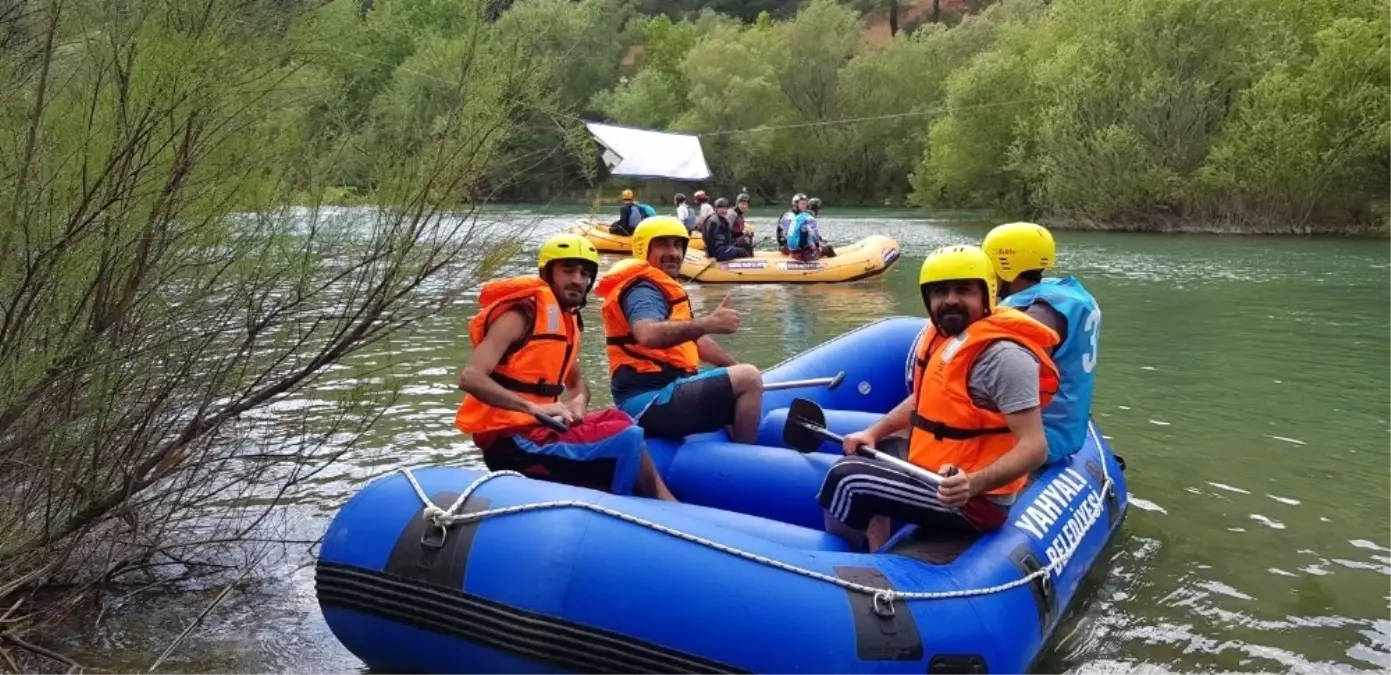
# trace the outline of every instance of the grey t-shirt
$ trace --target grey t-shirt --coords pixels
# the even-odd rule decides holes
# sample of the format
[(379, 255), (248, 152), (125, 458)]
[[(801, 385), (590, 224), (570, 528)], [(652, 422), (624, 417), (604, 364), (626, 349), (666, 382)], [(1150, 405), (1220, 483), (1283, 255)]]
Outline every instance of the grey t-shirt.
[(972, 370), (968, 384), (968, 392), (975, 404), (981, 408), (1008, 414), (1039, 406), (1040, 401), (1039, 384), (1039, 362), (1029, 350), (1015, 342), (1002, 340), (987, 346), (978, 358)]

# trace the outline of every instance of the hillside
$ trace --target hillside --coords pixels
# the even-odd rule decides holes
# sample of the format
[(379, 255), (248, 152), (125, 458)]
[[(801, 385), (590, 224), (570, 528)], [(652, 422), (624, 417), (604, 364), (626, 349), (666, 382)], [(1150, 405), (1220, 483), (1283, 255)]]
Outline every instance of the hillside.
[[(866, 44), (878, 45), (887, 42), (891, 37), (889, 11), (887, 6), (863, 14), (861, 37)], [(931, 20), (934, 0), (906, 0), (899, 3), (898, 22), (900, 32), (906, 32)], [(986, 4), (978, 1), (973, 3), (966, 0), (938, 0), (939, 21), (949, 24), (957, 23), (968, 12), (978, 10), (977, 6)]]
[[(863, 12), (860, 36), (863, 43), (870, 45), (881, 45), (891, 40), (890, 11), (886, 5)], [(931, 21), (934, 0), (906, 0), (898, 5), (898, 23), (900, 32), (908, 32), (921, 25)], [(978, 11), (992, 0), (937, 0), (940, 22), (950, 25), (957, 23), (968, 13)], [(639, 65), (644, 49), (642, 43), (631, 46), (624, 54), (620, 63), (623, 68), (633, 68)]]

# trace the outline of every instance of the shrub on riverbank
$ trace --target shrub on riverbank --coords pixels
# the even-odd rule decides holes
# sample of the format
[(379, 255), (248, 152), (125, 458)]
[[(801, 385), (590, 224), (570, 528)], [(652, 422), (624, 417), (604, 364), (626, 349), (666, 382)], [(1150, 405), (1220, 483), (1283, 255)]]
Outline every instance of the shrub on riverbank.
[[(556, 110), (545, 79), (555, 65), (483, 28), (485, 3), (437, 5), (436, 32), (421, 31), (408, 14), (369, 29), (354, 18), (355, 4), (185, 2), (111, 3), (95, 0), (52, 0), (0, 9), (0, 129), (0, 355), (0, 653), (104, 585), (177, 580), (219, 569), (210, 558), (256, 533), (266, 513), (345, 450), (390, 402), (390, 391), (349, 392), (333, 405), (307, 414), (295, 430), (269, 429), (251, 414), (304, 387), (341, 359), (449, 306), (514, 255), (523, 231), (482, 228), (458, 207), (491, 185), (533, 111)], [(371, 176), (360, 197), (379, 206), (347, 213), (316, 208), (354, 174)], [(387, 73), (342, 51), (347, 45), (375, 45), (402, 65)], [(382, 92), (366, 107), (344, 107), (345, 91), (355, 87)], [(401, 3), (399, 12), (429, 12), (428, 3)]]

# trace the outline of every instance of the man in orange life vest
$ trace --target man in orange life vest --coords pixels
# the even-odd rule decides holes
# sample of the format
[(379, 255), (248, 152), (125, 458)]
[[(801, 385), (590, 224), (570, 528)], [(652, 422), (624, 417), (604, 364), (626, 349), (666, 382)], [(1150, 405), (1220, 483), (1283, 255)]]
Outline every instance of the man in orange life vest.
[[(491, 471), (514, 470), (530, 477), (622, 494), (633, 493), (674, 501), (645, 451), (642, 429), (626, 414), (613, 408), (586, 414), (589, 390), (578, 366), (581, 324), (579, 313), (598, 273), (598, 252), (591, 243), (576, 234), (560, 234), (542, 245), (538, 259), (539, 277), (518, 277), (487, 282), (480, 293), (480, 310), (470, 322), (469, 333), (474, 350), (458, 381), (466, 395), (454, 421), (458, 430), (472, 435)], [(537, 415), (548, 415), (570, 425), (563, 434), (538, 423)], [(563, 403), (560, 398), (567, 389), (571, 397)]]
[[(1015, 309), (996, 306), (996, 273), (984, 250), (974, 246), (939, 247), (922, 264), (919, 283), (931, 322), (919, 340), (914, 365), (912, 392), (906, 400), (868, 429), (845, 436), (843, 450), (848, 455), (835, 462), (817, 496), (827, 515), (827, 528), (854, 543), (875, 551), (889, 538), (890, 518), (913, 522), (927, 529), (979, 532), (996, 529), (1005, 522), (1009, 506), (1026, 484), (1029, 473), (1043, 464), (1048, 449), (1040, 412), (1056, 394), (1060, 376), (1047, 351), (1059, 343), (1058, 333)], [(930, 485), (885, 463), (853, 454), (867, 444), (945, 477), (939, 486)]]
[[(598, 284), (597, 294), (605, 300), (602, 310), (613, 399), (620, 409), (633, 416), (649, 435), (673, 438), (730, 427), (733, 441), (753, 444), (761, 415), (762, 377), (755, 365), (738, 363), (708, 336), (715, 334), (733, 334), (739, 326), (739, 314), (730, 306), (728, 297), (709, 315), (694, 318), (687, 295), (677, 279), (689, 239), (684, 224), (669, 216), (644, 219), (631, 238), (634, 260), (617, 263)], [(702, 372), (697, 369), (702, 360), (717, 367)]]

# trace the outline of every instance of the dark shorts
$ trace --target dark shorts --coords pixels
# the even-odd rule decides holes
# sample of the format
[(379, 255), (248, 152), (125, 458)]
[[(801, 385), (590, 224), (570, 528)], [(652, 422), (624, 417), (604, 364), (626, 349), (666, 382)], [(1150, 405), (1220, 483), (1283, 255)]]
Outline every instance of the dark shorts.
[[(957, 510), (944, 507), (938, 503), (936, 488), (884, 462), (856, 455), (842, 457), (832, 466), (818, 493), (818, 502), (833, 517), (852, 529), (865, 530), (873, 516), (880, 515), (915, 524), (930, 532), (976, 533), (997, 529), (1003, 525), (1008, 515), (1008, 507), (983, 496), (973, 497)], [(903, 459), (907, 457), (908, 442), (905, 437), (893, 436), (881, 440), (876, 449)]]
[(531, 478), (556, 482), (618, 494), (630, 494), (639, 469), (644, 448), (642, 431), (627, 414), (614, 408), (587, 413), (585, 418), (562, 434), (539, 425), (497, 434), (474, 436), (487, 466), (492, 471), (516, 471)]
[(635, 395), (618, 404), (620, 409), (636, 418), (640, 426), (653, 437), (680, 438), (691, 434), (715, 431), (733, 423), (735, 398), (731, 381), (726, 368), (716, 368), (676, 380), (661, 389)]

